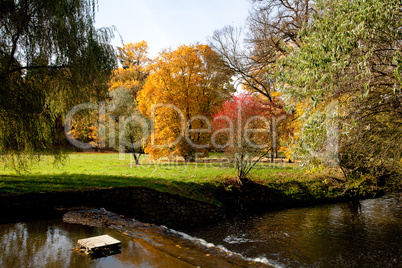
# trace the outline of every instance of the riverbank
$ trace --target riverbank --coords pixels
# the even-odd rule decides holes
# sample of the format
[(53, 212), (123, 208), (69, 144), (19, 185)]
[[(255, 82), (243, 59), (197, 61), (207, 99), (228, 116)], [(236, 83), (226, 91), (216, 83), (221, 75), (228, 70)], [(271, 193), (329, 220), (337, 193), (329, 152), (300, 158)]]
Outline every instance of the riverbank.
[(31, 217), (53, 213), (56, 208), (80, 206), (95, 207), (104, 207), (109, 210), (149, 222), (171, 226), (190, 225), (203, 225), (217, 222), (226, 217), (230, 217), (243, 213), (258, 213), (290, 207), (305, 206), (319, 203), (334, 202), (357, 198), (381, 196), (385, 191), (368, 178), (363, 180), (350, 182), (345, 180), (340, 174), (333, 171), (317, 173), (307, 173), (296, 165), (282, 162), (274, 163), (261, 162), (257, 165), (249, 180), (240, 185), (234, 177), (234, 169), (214, 156), (194, 163), (174, 162), (163, 160), (155, 163), (144, 157), (140, 166), (134, 166), (128, 155), (83, 153), (70, 155), (63, 165), (54, 166), (50, 159), (44, 159), (32, 168), (29, 173), (15, 174), (7, 170), (0, 177), (0, 206), (2, 210), (3, 219), (10, 219), (22, 216)]

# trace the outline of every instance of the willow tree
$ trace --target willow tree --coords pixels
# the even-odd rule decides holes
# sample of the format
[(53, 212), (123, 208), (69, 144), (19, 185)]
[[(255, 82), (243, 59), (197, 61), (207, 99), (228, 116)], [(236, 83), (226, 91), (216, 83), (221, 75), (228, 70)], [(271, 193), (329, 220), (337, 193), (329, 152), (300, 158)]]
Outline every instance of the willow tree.
[(29, 0), (19, 1), (5, 0), (1, 2), (0, 17), (0, 97), (0, 154), (14, 160), (26, 155), (32, 156), (44, 151), (56, 153), (54, 146), (56, 142), (56, 129), (62, 127), (62, 115), (76, 104), (82, 102), (93, 101), (103, 96), (107, 88), (106, 83), (110, 72), (115, 66), (115, 53), (109, 42), (113, 32), (108, 29), (95, 29), (94, 20), (96, 1), (73, 0), (67, 1), (43, 0)]
[[(401, 39), (402, 15), (401, 2), (396, 0), (359, 0), (355, 1), (343, 0), (336, 1), (320, 0), (314, 5), (319, 11), (305, 27), (300, 36), (303, 43), (299, 48), (295, 48), (285, 61), (281, 78), (285, 94), (294, 100), (311, 104), (312, 116), (306, 117), (306, 121), (316, 122), (327, 116), (316, 118), (327, 108), (332, 106), (334, 111), (338, 111), (332, 119), (338, 130), (337, 138), (340, 166), (346, 174), (356, 177), (367, 174), (382, 178), (394, 176), (402, 171), (402, 98), (401, 81), (402, 74)], [(313, 133), (315, 141), (319, 140), (320, 133)], [(323, 136), (329, 131), (322, 131)], [(327, 140), (324, 136), (323, 143)]]

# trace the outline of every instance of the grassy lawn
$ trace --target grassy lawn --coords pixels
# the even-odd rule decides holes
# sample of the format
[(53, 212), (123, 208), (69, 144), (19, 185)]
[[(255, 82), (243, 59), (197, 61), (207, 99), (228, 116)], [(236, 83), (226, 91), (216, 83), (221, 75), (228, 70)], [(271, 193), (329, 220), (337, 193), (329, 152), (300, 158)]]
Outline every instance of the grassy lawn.
[[(212, 191), (226, 180), (235, 177), (235, 169), (228, 163), (218, 161), (220, 154), (213, 154), (208, 158), (195, 163), (171, 162), (166, 160), (152, 161), (145, 156), (141, 157), (141, 166), (136, 166), (129, 155), (121, 155), (114, 153), (70, 153), (65, 161), (54, 165), (52, 157), (44, 157), (38, 164), (34, 164), (28, 172), (18, 174), (0, 165), (0, 194), (9, 194), (35, 192), (46, 192), (51, 191), (132, 186), (144, 186), (163, 191), (174, 193), (201, 200), (213, 201)], [(294, 164), (280, 163), (270, 163), (264, 162), (259, 164), (251, 171), (250, 178), (260, 183), (280, 190), (289, 195), (299, 194), (301, 190), (317, 194), (317, 198), (323, 195), (332, 195), (331, 190), (324, 178), (306, 174)]]

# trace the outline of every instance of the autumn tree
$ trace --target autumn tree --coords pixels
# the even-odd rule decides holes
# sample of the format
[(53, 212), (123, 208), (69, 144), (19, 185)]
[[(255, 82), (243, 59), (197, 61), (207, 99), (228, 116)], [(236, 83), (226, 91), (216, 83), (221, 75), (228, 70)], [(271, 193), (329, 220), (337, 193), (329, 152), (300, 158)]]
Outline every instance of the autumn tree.
[[(138, 141), (140, 133), (139, 125), (129, 118), (139, 116), (139, 112), (136, 108), (135, 98), (138, 92), (142, 87), (149, 72), (149, 59), (147, 58), (148, 48), (147, 42), (144, 41), (133, 44), (129, 43), (118, 49), (118, 58), (121, 67), (114, 70), (109, 82), (109, 93), (107, 97), (111, 100), (106, 104), (105, 111), (100, 113), (98, 110), (82, 110), (74, 116), (72, 123), (72, 129), (71, 133), (72, 137), (82, 142), (91, 144), (92, 147), (98, 150), (106, 146), (107, 141), (102, 141), (98, 138), (106, 135), (106, 132), (111, 132), (115, 139), (111, 138), (108, 146), (118, 149), (121, 151), (127, 151), (132, 153), (137, 164), (143, 146), (134, 146)], [(101, 131), (105, 132), (104, 134), (98, 133)]]
[[(271, 103), (271, 108), (275, 107), (279, 110), (282, 109), (281, 105), (280, 94), (275, 87), (275, 78), (273, 73), (275, 72), (275, 61), (267, 62), (260, 60), (258, 55), (255, 54), (257, 50), (255, 44), (248, 44), (242, 41), (242, 29), (230, 26), (224, 28), (215, 32), (210, 41), (212, 47), (223, 59), (224, 67), (233, 71), (235, 75), (237, 83), (241, 85), (243, 90), (260, 95), (262, 98)], [(276, 140), (278, 136), (275, 130), (279, 122), (279, 118), (269, 117), (270, 125), (269, 132), (271, 136), (271, 160), (273, 163), (275, 155), (277, 156)], [(286, 118), (281, 118), (280, 121), (284, 120)]]
[(150, 60), (148, 57), (148, 44), (144, 41), (136, 43), (131, 43), (127, 44), (122, 47), (118, 48), (118, 58), (120, 62), (121, 67), (120, 67), (113, 71), (113, 74), (109, 83), (109, 90), (114, 90), (121, 87), (129, 91), (133, 99), (136, 99), (137, 94), (139, 90), (141, 90), (149, 73), (149, 66)]
[[(402, 14), (400, 1), (353, 1), (343, 0), (335, 2), (321, 0), (316, 3), (317, 14), (310, 23), (306, 25), (300, 35), (303, 44), (291, 50), (291, 54), (284, 60), (281, 79), (284, 94), (295, 101), (309, 103), (311, 113), (304, 119), (310, 126), (312, 123), (321, 125), (328, 117), (325, 109), (332, 106), (336, 113), (331, 120), (338, 130), (337, 140), (340, 166), (346, 174), (354, 178), (369, 174), (381, 178), (388, 178), (401, 172), (402, 133), (401, 52), (401, 25)], [(315, 134), (315, 141), (320, 140), (326, 142), (325, 136), (329, 132), (318, 129)], [(320, 147), (326, 147), (325, 143), (320, 143)]]
[(54, 130), (57, 126), (57, 122), (62, 122), (62, 115), (77, 103), (94, 100), (105, 95), (106, 90), (106, 82), (111, 71), (115, 66), (115, 55), (113, 47), (109, 45), (110, 38), (112, 34), (108, 29), (94, 29), (94, 17), (96, 1), (73, 0), (68, 2), (64, 1), (40, 0), (18, 1), (7, 0), (1, 2), (0, 17), (0, 118), (0, 154), (14, 160), (27, 154), (32, 156), (44, 151), (56, 154), (55, 147)]
[(213, 116), (213, 132), (212, 141), (215, 145), (215, 147), (225, 149), (226, 154), (233, 162), (237, 171), (237, 176), (240, 181), (244, 181), (251, 170), (262, 158), (268, 154), (272, 147), (271, 143), (270, 126), (270, 117), (278, 115), (271, 114), (273, 111), (270, 106), (271, 102), (263, 101), (257, 97), (248, 93), (241, 93), (243, 94), (233, 96), (232, 98), (224, 102), (217, 112)]
[(67, 132), (67, 136), (87, 145), (85, 148), (77, 147), (74, 148), (78, 151), (81, 151), (85, 149), (95, 149), (98, 151), (100, 150), (99, 129), (99, 113), (97, 110), (89, 109), (82, 110), (77, 112), (71, 120), (71, 131)]
[[(231, 69), (235, 74), (238, 82), (246, 91), (259, 94), (277, 106), (281, 103), (278, 99), (280, 94), (276, 85), (276, 74), (278, 70), (277, 61), (288, 54), (288, 46), (298, 46), (301, 42), (298, 36), (299, 31), (315, 11), (313, 8), (311, 0), (294, 0), (290, 1), (274, 0), (253, 0), (253, 8), (247, 20), (247, 27), (244, 31), (244, 29), (227, 26), (220, 30), (215, 31), (213, 35), (210, 39), (210, 45), (224, 60), (225, 67)], [(290, 125), (297, 125), (296, 119), (299, 115), (295, 114), (296, 109), (288, 109), (288, 117), (282, 120), (282, 124), (289, 126), (286, 130), (290, 131), (296, 129)], [(271, 139), (274, 140), (276, 136), (282, 136), (289, 144), (289, 137), (274, 132), (277, 122), (271, 120)], [(277, 154), (275, 148), (271, 149), (271, 162)], [(295, 137), (294, 133), (288, 133), (290, 135)]]
[(220, 68), (221, 60), (215, 52), (207, 45), (198, 44), (189, 46), (183, 45), (175, 50), (167, 50), (161, 53), (154, 61), (151, 72), (143, 88), (138, 95), (139, 110), (153, 121), (154, 132), (145, 150), (153, 157), (169, 156), (174, 155), (182, 156), (186, 161), (194, 160), (196, 151), (205, 151), (209, 146), (210, 129), (209, 120), (213, 112), (234, 89), (230, 81), (232, 75), (230, 71)]

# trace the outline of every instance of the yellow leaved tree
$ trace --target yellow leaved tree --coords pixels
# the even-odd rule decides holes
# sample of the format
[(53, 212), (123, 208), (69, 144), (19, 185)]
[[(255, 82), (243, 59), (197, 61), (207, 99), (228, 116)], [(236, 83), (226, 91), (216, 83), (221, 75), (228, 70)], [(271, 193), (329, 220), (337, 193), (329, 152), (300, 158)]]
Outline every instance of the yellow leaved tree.
[(206, 151), (211, 146), (209, 142), (211, 133), (210, 121), (211, 115), (234, 90), (234, 86), (230, 83), (233, 72), (222, 67), (220, 57), (209, 46), (201, 44), (187, 46), (183, 45), (175, 50), (167, 50), (163, 52), (153, 61), (151, 73), (147, 79), (143, 88), (138, 94), (137, 100), (140, 112), (153, 120), (153, 132), (145, 150), (154, 158), (165, 156), (181, 156), (187, 161), (194, 160), (196, 152)]
[(148, 44), (144, 41), (139, 42), (127, 44), (120, 48), (118, 48), (118, 58), (120, 62), (121, 67), (113, 71), (113, 74), (109, 83), (109, 90), (114, 90), (118, 88), (122, 87), (130, 92), (131, 96), (135, 99), (138, 91), (142, 88), (149, 73), (149, 66), (150, 60), (148, 57)]

